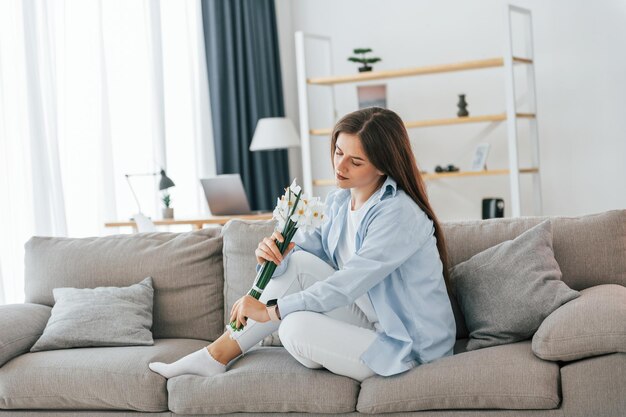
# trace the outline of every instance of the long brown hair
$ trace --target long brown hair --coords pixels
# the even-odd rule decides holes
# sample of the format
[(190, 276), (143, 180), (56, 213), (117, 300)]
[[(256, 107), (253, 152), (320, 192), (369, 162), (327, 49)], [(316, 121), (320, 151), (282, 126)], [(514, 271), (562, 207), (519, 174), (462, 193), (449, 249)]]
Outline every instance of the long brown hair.
[[(334, 166), (333, 157), (336, 146), (336, 142), (340, 133), (355, 135), (359, 138), (362, 146), (368, 158), (375, 168), (394, 179), (398, 187), (406, 192), (434, 223), (435, 234), (438, 250), (443, 266), (444, 281), (449, 293), (452, 293), (449, 282), (448, 255), (444, 235), (440, 224), (430, 205), (427, 194), (425, 184), (417, 165), (407, 131), (401, 118), (393, 111), (378, 107), (370, 107), (355, 111), (344, 116), (336, 123), (331, 136), (331, 162)], [(378, 185), (382, 186), (386, 178), (382, 176)]]

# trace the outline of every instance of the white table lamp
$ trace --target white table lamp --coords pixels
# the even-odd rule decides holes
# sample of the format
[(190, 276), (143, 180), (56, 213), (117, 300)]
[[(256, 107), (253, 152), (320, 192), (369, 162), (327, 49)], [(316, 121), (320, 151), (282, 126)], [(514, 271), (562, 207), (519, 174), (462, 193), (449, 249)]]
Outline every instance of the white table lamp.
[(275, 117), (271, 118), (263, 118), (258, 120), (257, 124), (249, 150), (252, 151), (278, 149), (300, 146), (300, 140), (295, 128), (291, 120), (284, 117)]

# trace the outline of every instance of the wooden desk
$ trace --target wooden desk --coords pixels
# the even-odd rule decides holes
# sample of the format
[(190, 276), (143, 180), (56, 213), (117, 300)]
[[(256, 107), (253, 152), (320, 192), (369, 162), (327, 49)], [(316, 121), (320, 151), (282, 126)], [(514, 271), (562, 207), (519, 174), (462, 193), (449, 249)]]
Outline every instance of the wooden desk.
[[(257, 220), (265, 220), (272, 219), (273, 215), (271, 211), (267, 213), (244, 215), (220, 216), (210, 216), (201, 218), (185, 219), (162, 219), (152, 220), (155, 226), (172, 225), (191, 225), (194, 230), (202, 229), (204, 224), (218, 224), (223, 225), (227, 222), (232, 219)], [(105, 223), (105, 227), (132, 227), (136, 230), (136, 225), (134, 221), (130, 220), (128, 221), (123, 221), (109, 222)]]

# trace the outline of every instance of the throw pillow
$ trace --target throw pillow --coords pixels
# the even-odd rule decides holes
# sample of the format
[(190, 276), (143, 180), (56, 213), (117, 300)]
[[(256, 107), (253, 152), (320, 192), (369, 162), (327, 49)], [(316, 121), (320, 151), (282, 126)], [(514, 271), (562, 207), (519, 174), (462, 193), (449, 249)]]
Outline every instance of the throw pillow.
[(562, 274), (553, 254), (551, 221), (547, 219), (514, 239), (503, 242), (479, 253), (453, 267), (450, 274), (453, 291), (458, 300), (469, 331), (468, 351), (529, 339), (548, 315), (563, 304), (579, 296), (580, 292), (570, 289), (561, 279)]
[(626, 352), (626, 287), (613, 284), (604, 284), (582, 290), (579, 298), (558, 308), (545, 319), (533, 337), (532, 342), (532, 349), (536, 356), (544, 360), (561, 361), (568, 361), (615, 352)]
[(74, 347), (104, 346), (154, 345), (151, 331), (152, 323), (153, 295), (152, 277), (147, 277), (139, 283), (126, 287), (103, 287), (78, 289), (74, 288), (53, 288), (53, 294), (55, 302), (49, 319), (43, 333), (29, 351), (33, 352)]

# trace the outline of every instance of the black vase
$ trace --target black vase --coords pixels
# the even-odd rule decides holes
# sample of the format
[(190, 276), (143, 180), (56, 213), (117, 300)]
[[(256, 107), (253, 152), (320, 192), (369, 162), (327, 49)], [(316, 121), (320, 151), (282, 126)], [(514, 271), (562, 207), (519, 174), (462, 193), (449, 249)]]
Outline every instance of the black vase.
[(465, 100), (465, 94), (459, 94), (459, 101), (457, 105), (459, 109), (457, 113), (458, 118), (459, 117), (467, 117), (469, 114), (466, 107), (467, 107), (467, 103)]

